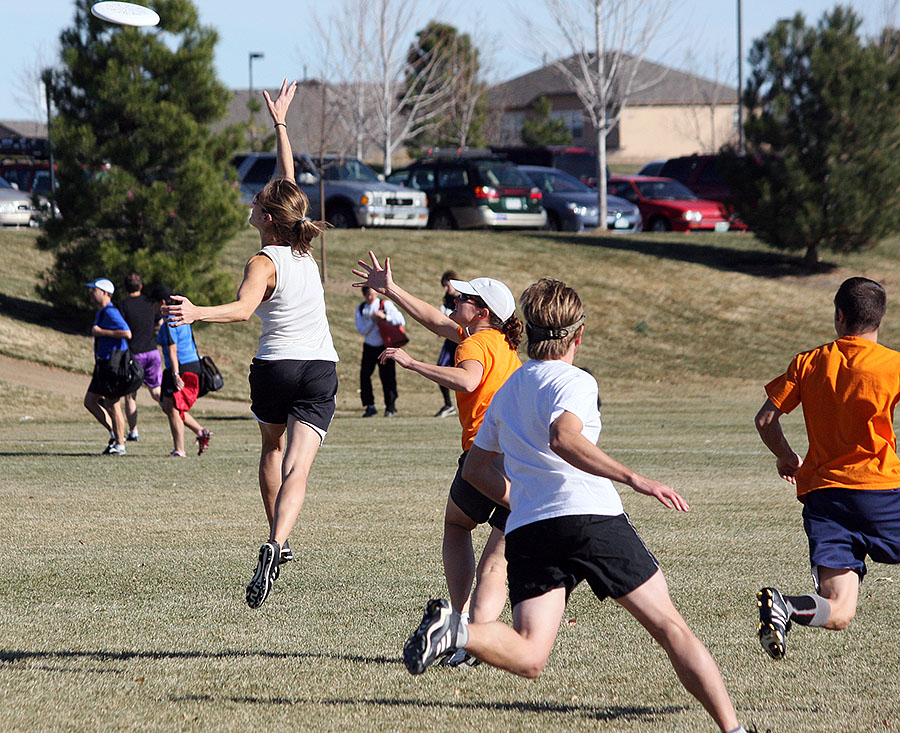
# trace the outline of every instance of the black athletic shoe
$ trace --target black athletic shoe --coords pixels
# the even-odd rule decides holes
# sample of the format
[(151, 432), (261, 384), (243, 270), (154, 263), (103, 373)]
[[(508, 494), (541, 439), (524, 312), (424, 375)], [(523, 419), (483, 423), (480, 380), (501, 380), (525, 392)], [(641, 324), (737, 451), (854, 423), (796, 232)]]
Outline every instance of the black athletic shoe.
[(757, 595), (757, 601), (759, 612), (758, 636), (762, 647), (773, 659), (779, 660), (785, 658), (786, 648), (786, 634), (792, 629), (788, 607), (780, 592), (776, 588), (767, 587), (760, 590)]
[(474, 667), (479, 665), (482, 661), (468, 653), (465, 649), (457, 649), (454, 653), (443, 658), (438, 662), (438, 666), (444, 666), (456, 668), (459, 667)]
[(403, 651), (404, 662), (409, 672), (415, 675), (422, 673), (436, 660), (457, 650), (455, 646), (460, 617), (453, 612), (449, 602), (443, 599), (433, 599), (426, 605), (421, 624), (405, 643)]
[(265, 601), (271, 590), (272, 586), (278, 575), (278, 559), (280, 555), (280, 548), (277, 542), (269, 540), (260, 547), (258, 562), (255, 573), (248, 585), (246, 591), (246, 600), (249, 608), (257, 608)]
[(362, 417), (366, 418), (373, 417), (377, 415), (377, 409), (373, 406), (367, 406)]
[(279, 565), (284, 563), (289, 562), (294, 560), (294, 554), (287, 539), (284, 544), (281, 548), (279, 559)]

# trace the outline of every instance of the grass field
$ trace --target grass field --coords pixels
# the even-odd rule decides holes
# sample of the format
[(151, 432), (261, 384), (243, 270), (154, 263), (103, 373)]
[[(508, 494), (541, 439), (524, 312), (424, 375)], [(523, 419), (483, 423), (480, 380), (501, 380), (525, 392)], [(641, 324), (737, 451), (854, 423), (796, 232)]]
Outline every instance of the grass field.
[[(831, 270), (810, 277), (748, 236), (607, 238), (505, 234), (365, 232), (329, 234), (327, 293), (331, 323), (341, 357), (339, 411), (311, 477), (308, 500), (291, 541), (300, 560), (286, 567), (266, 605), (251, 612), (242, 597), (266, 529), (255, 480), (259, 433), (246, 410), (228, 410), (210, 398), (197, 404), (198, 417), (216, 432), (210, 453), (183, 461), (166, 460), (170, 444), (162, 413), (142, 412), (142, 440), (122, 459), (100, 458), (104, 437), (81, 406), (81, 395), (52, 395), (0, 381), (0, 521), (6, 560), (0, 572), (0, 730), (269, 730), (696, 731), (713, 729), (701, 708), (679, 685), (663, 653), (615, 603), (598, 603), (585, 586), (574, 593), (548, 667), (540, 680), (525, 681), (483, 666), (466, 670), (435, 669), (413, 679), (400, 662), (400, 649), (429, 597), (445, 594), (440, 561), (442, 510), (458, 450), (458, 423), (429, 417), (439, 404), (438, 390), (406, 373), (400, 375), (400, 418), (360, 420), (355, 376), (360, 345), (353, 328), (350, 265), (370, 247), (394, 255), (397, 281), (436, 303), (440, 271), (455, 266), (466, 277), (493, 273), (518, 292), (540, 274), (563, 277), (582, 292), (590, 316), (582, 363), (597, 374), (603, 401), (603, 449), (645, 474), (674, 484), (693, 505), (690, 514), (676, 515), (644, 496), (623, 492), (625, 507), (666, 573), (674, 600), (718, 662), (742, 721), (770, 731), (900, 731), (900, 583), (891, 567), (872, 564), (861, 594), (859, 616), (845, 633), (793, 630), (786, 661), (772, 662), (755, 642), (755, 590), (772, 581), (802, 593), (811, 589), (799, 508), (752, 429), (752, 417), (762, 400), (762, 384), (782, 370), (793, 353), (830, 339), (830, 301), (837, 283), (850, 274), (868, 274), (886, 283), (890, 296), (900, 292), (899, 241), (870, 253), (839, 258)], [(31, 232), (2, 232), (8, 265), (0, 275), (0, 352), (86, 372), (90, 365), (88, 340), (58, 320), (32, 290), (46, 255), (33, 252)], [(254, 351), (257, 323), (199, 329), (198, 340), (227, 373), (226, 398), (245, 399), (245, 365)], [(235, 238), (222, 258), (236, 279), (255, 243), (248, 233)], [(440, 342), (413, 325), (411, 351), (422, 358), (435, 358)], [(882, 341), (900, 345), (900, 320), (890, 306)], [(793, 414), (784, 422), (798, 449), (803, 449), (801, 417)]]

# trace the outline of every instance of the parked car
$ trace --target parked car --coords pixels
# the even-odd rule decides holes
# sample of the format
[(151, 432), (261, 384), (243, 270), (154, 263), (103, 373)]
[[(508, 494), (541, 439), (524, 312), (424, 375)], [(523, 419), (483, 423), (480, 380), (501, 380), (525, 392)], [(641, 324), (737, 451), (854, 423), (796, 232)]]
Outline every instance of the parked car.
[[(586, 228), (598, 227), (599, 219), (598, 195), (596, 190), (590, 188), (574, 177), (557, 168), (537, 166), (519, 166), (542, 192), (544, 208), (547, 214), (547, 228), (556, 231), (582, 231)], [(641, 212), (636, 205), (616, 196), (607, 195), (607, 227), (610, 231), (625, 232), (641, 231)]]
[(644, 229), (650, 231), (685, 231), (702, 230), (727, 231), (732, 228), (746, 228), (743, 224), (733, 219), (727, 206), (721, 202), (701, 199), (679, 182), (669, 178), (642, 176), (615, 176), (607, 182), (609, 192), (636, 204), (640, 210), (644, 223)]
[(542, 206), (542, 194), (532, 181), (513, 164), (492, 157), (489, 151), (464, 151), (433, 152), (430, 156), (389, 177), (426, 193), (428, 197), (429, 215), (428, 226), (435, 229), (502, 228), (542, 228), (546, 222), (546, 215)]
[(0, 175), (10, 183), (15, 184), (20, 191), (35, 193), (42, 196), (47, 196), (50, 192), (50, 166), (48, 161), (37, 162), (19, 161), (0, 163)]
[[(702, 199), (720, 201), (733, 208), (738, 202), (738, 193), (728, 182), (723, 174), (722, 155), (716, 154), (699, 154), (668, 159), (656, 175), (674, 179), (682, 183)], [(747, 168), (742, 174), (751, 176), (758, 174), (759, 166), (755, 164), (755, 159), (749, 156), (737, 159), (738, 164)]]
[(40, 207), (34, 204), (32, 196), (26, 192), (20, 190), (5, 179), (0, 176), (0, 225), (7, 226), (38, 226), (45, 214)]
[[(325, 219), (337, 228), (375, 226), (424, 227), (428, 221), (427, 196), (420, 191), (380, 180), (376, 173), (356, 158), (330, 154), (320, 160), (307, 154), (294, 154), (295, 180), (310, 200), (310, 216), (318, 217), (321, 206), (320, 179), (324, 185)], [(231, 162), (237, 168), (242, 200), (249, 204), (254, 196), (272, 177), (276, 169), (276, 156), (272, 153), (253, 153), (236, 156)]]
[(667, 161), (667, 159), (658, 159), (645, 164), (638, 173), (638, 175), (647, 176), (658, 176), (663, 166)]
[[(597, 157), (595, 148), (588, 148), (558, 145), (548, 145), (546, 146), (492, 146), (491, 151), (517, 165), (527, 165), (557, 168), (573, 176), (590, 187), (597, 187)], [(606, 175), (607, 179), (611, 175), (607, 166)]]

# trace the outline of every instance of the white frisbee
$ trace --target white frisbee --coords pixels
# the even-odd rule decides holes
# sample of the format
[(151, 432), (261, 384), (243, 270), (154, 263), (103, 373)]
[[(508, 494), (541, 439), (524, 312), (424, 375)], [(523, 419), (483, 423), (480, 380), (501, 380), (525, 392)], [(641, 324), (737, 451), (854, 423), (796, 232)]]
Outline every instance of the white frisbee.
[(160, 20), (159, 15), (153, 10), (144, 6), (129, 2), (109, 1), (102, 1), (94, 4), (91, 8), (91, 13), (96, 17), (108, 22), (131, 26), (157, 26)]

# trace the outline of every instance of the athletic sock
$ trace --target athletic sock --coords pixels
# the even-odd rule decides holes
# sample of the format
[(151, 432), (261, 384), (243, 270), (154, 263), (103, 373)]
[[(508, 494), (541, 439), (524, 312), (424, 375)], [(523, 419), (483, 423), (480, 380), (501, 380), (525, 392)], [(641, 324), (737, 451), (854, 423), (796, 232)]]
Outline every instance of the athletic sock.
[(747, 733), (746, 729), (742, 726), (744, 725), (740, 725), (734, 729), (730, 731), (727, 732), (729, 733)]
[(783, 597), (788, 606), (791, 620), (801, 625), (812, 627), (823, 627), (829, 618), (831, 611), (831, 607), (828, 600), (816, 594), (808, 594), (800, 596), (790, 596), (784, 595)]
[(468, 625), (468, 613), (459, 614), (459, 619), (454, 646), (458, 649), (464, 648), (467, 643), (469, 638)]

